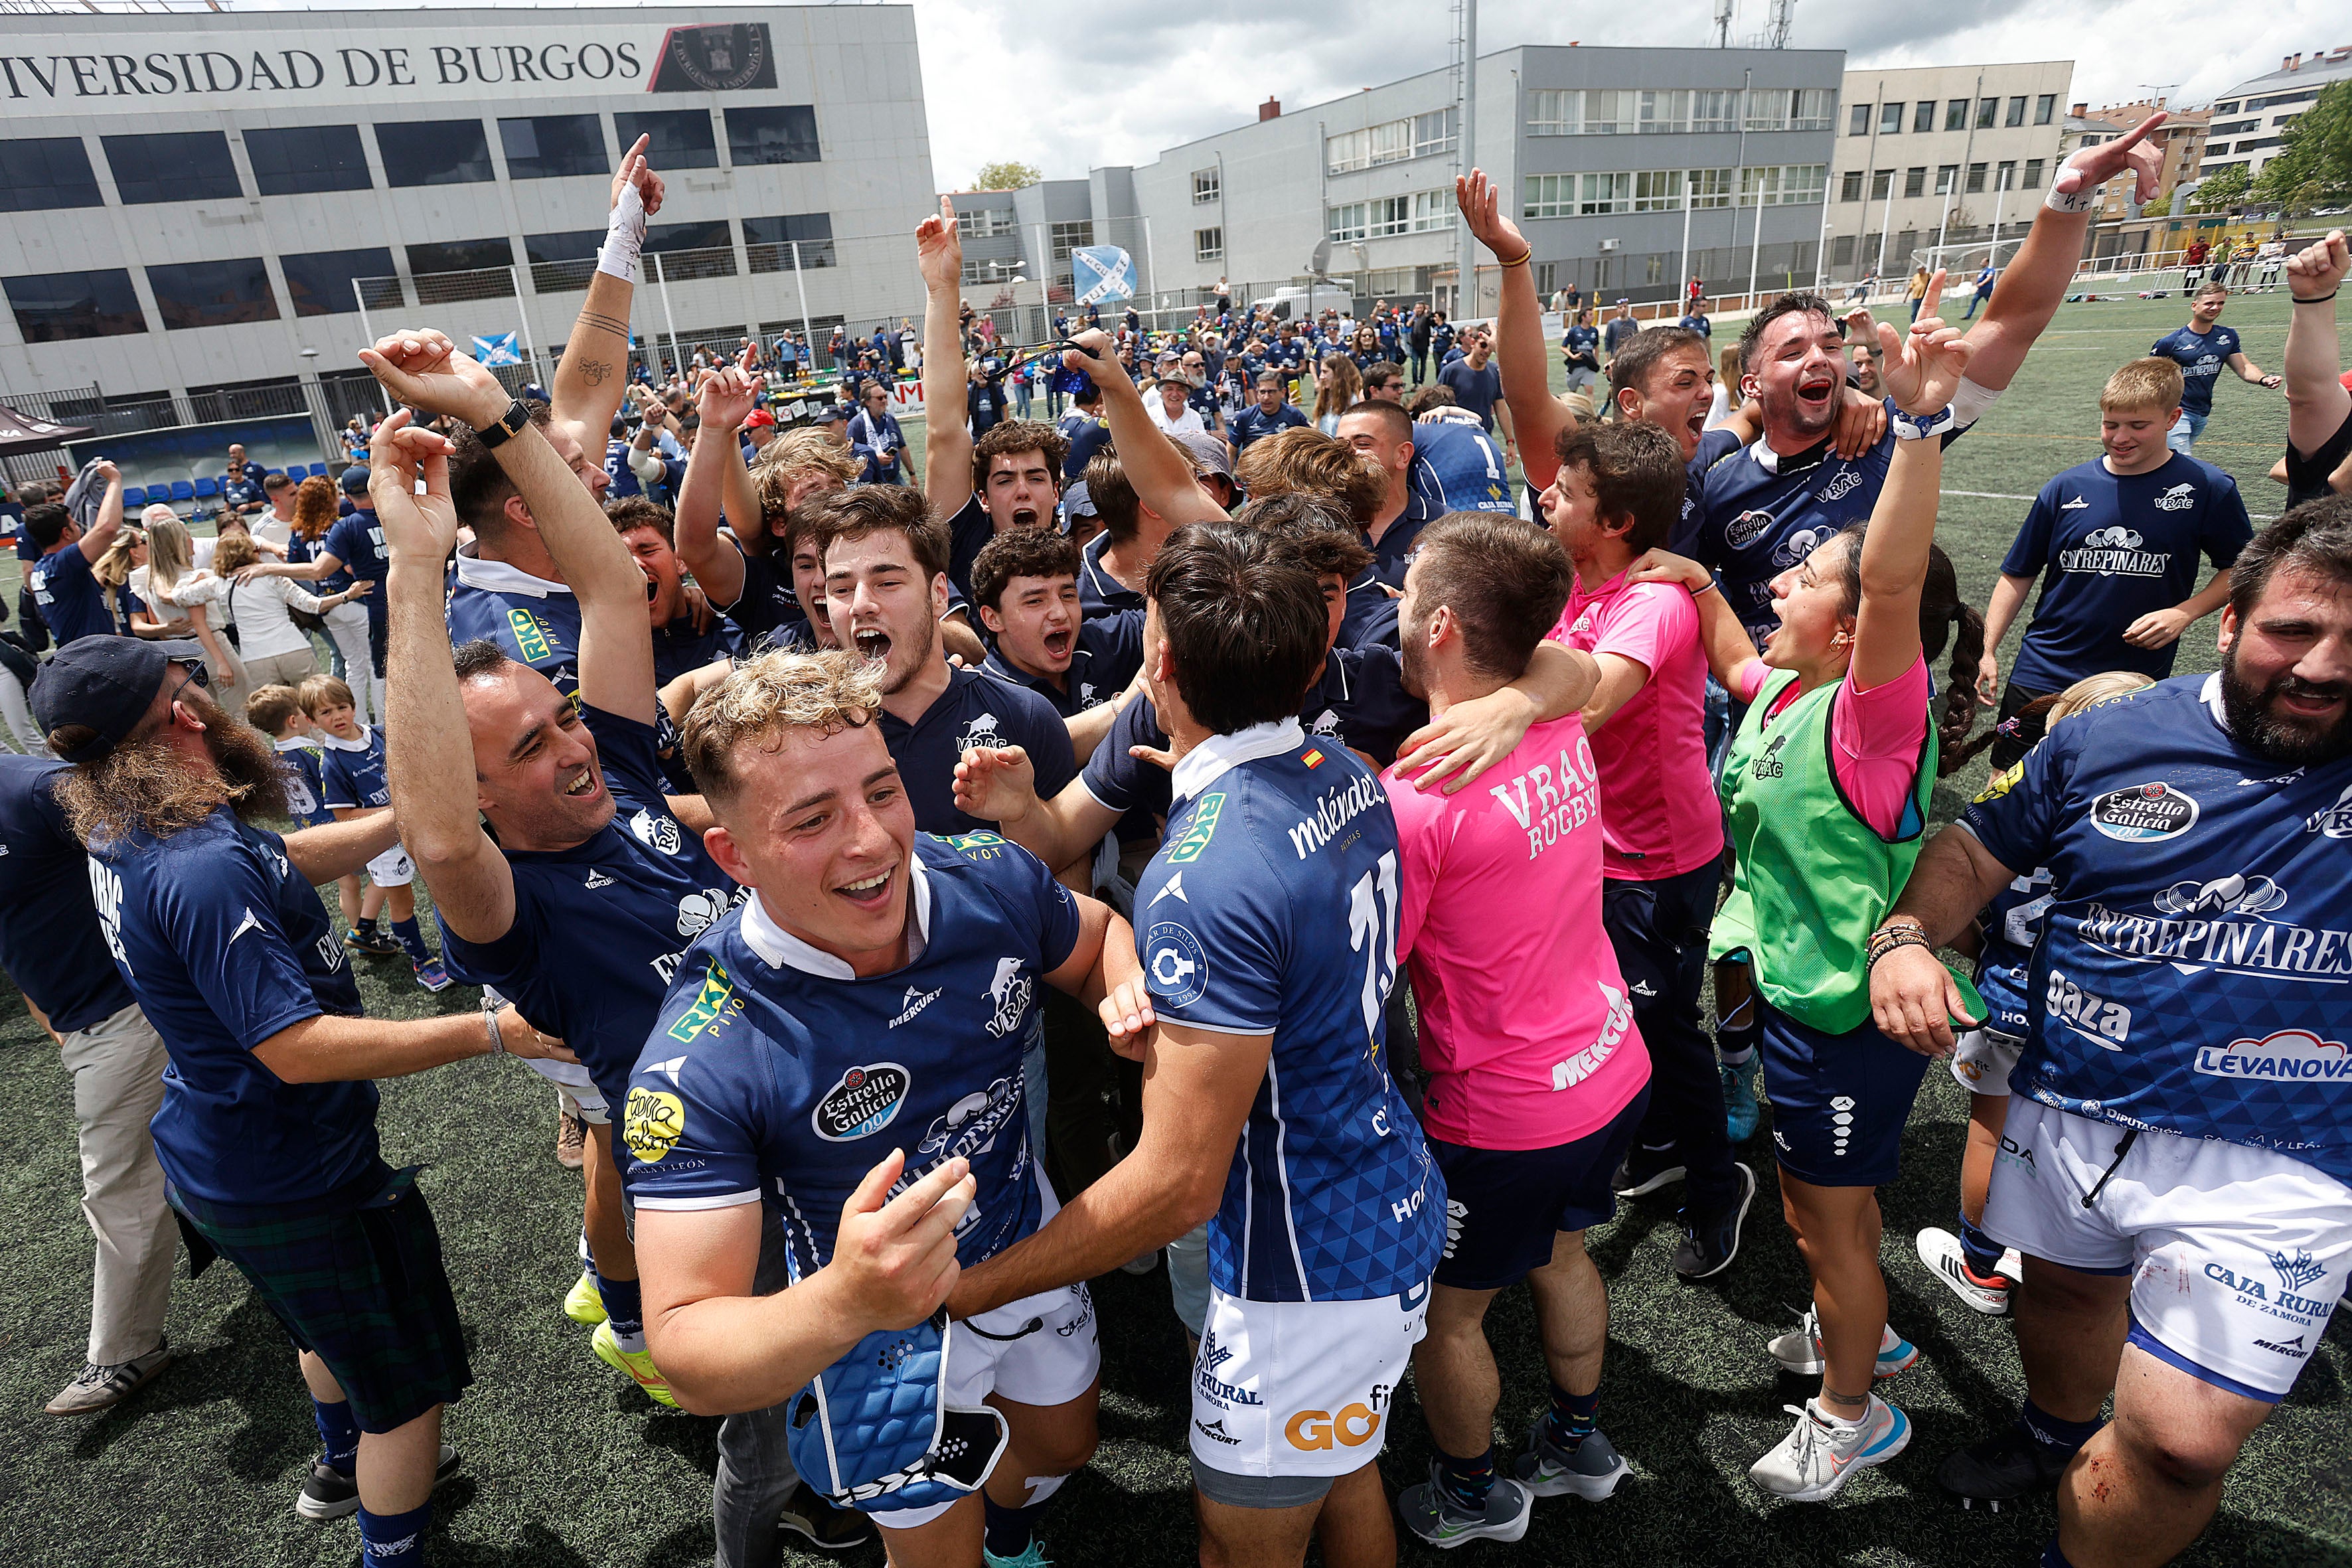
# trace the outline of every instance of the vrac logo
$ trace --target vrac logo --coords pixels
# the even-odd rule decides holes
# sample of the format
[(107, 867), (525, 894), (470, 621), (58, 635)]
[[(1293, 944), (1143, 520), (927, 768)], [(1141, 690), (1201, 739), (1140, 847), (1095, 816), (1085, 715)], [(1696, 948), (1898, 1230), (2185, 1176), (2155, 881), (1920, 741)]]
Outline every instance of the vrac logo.
[(2156, 510), (2168, 512), (2189, 510), (2195, 506), (2198, 500), (2194, 484), (2185, 482), (2168, 488), (2163, 494), (2153, 500), (2152, 504)]
[(656, 816), (647, 808), (641, 808), (629, 820), (629, 829), (641, 842), (663, 854), (675, 855), (680, 852), (683, 841), (678, 825), (668, 816)]
[(2306, 819), (2305, 829), (2336, 839), (2352, 838), (2352, 785), (2347, 785), (2332, 805), (2316, 810)]

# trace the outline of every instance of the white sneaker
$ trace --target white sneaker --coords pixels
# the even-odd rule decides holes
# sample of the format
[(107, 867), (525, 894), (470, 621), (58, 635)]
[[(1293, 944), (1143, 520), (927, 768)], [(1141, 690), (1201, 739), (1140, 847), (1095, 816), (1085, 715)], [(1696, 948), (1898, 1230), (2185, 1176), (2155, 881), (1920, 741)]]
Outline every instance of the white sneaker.
[(2011, 1277), (1997, 1276), (1989, 1280), (1969, 1268), (1959, 1237), (1938, 1227), (1927, 1227), (1916, 1237), (1916, 1249), (1922, 1264), (1974, 1311), (1990, 1316), (2005, 1315), (2009, 1310)]
[[(1817, 1309), (1810, 1304), (1796, 1326), (1769, 1342), (1768, 1351), (1785, 1371), (1802, 1375), (1818, 1375), (1825, 1371), (1826, 1361), (1822, 1343)], [(1874, 1378), (1891, 1377), (1913, 1365), (1921, 1356), (1916, 1347), (1893, 1330), (1890, 1324), (1884, 1327), (1873, 1374)]]
[(1783, 1406), (1797, 1418), (1790, 1434), (1750, 1468), (1750, 1475), (1764, 1489), (1793, 1501), (1827, 1500), (1858, 1470), (1887, 1461), (1905, 1450), (1912, 1431), (1906, 1415), (1873, 1394), (1862, 1420), (1851, 1426), (1826, 1419), (1810, 1406)]

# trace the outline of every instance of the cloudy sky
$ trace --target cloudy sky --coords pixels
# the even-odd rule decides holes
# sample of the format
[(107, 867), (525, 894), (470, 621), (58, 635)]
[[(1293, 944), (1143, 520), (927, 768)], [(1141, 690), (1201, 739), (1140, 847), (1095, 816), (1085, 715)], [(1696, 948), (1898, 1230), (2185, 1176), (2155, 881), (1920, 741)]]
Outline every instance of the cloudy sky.
[[(1153, 162), (1160, 149), (1252, 119), (1268, 95), (1294, 110), (1446, 63), (1452, 23), (1444, 0), (915, 0), (936, 176), (946, 186), (966, 184), (982, 162), (1008, 157), (1035, 164), (1049, 177), (1078, 176), (1098, 164)], [(2190, 0), (1967, 0), (1957, 5), (1896, 5), (1883, 0), (1797, 0), (1791, 45), (1846, 49), (1850, 67), (2074, 59), (2073, 99), (2098, 104), (2139, 99), (2160, 75), (2188, 79), (2158, 84), (2178, 102), (2200, 106), (2233, 83), (2277, 67), (2283, 55), (2352, 44), (2352, 19), (2339, 0), (2267, 0), (2252, 9)], [(1697, 47), (1712, 43), (1713, 0), (1645, 0), (1640, 6), (1570, 6), (1554, 0), (1483, 0), (1479, 10), (1480, 53), (1523, 44)], [(1734, 37), (1761, 31), (1769, 0), (1739, 0)]]
[[(1034, 164), (1048, 177), (1076, 177), (1100, 164), (1151, 163), (1161, 149), (1251, 120), (1268, 95), (1294, 110), (1445, 64), (1453, 26), (1446, 0), (915, 0), (936, 179), (946, 187), (966, 186), (982, 163), (1007, 158)], [(2284, 55), (2352, 44), (2352, 23), (2340, 0), (2266, 0), (2252, 10), (2208, 0), (1969, 0), (1945, 6), (1894, 5), (1885, 0), (1797, 0), (1791, 45), (1846, 49), (1850, 68), (2074, 58), (2073, 99), (2102, 105), (2167, 92), (2177, 103), (2201, 105), (2235, 82), (2276, 68)], [(1713, 42), (1713, 0), (1644, 0), (1639, 6), (1573, 7), (1553, 0), (1482, 0), (1479, 16), (1481, 53), (1524, 44), (1703, 47)], [(381, 0), (244, 0), (237, 10), (382, 9)], [(1771, 0), (1738, 0), (1734, 38), (1761, 31)], [(409, 6), (476, 4), (482, 0), (409, 0)]]

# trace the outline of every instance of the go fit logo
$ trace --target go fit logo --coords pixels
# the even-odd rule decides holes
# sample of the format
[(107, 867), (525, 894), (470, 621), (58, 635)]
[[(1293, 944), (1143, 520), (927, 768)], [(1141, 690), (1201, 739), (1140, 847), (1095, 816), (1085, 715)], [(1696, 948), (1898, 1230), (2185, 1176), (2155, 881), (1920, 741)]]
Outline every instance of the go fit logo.
[(1370, 1403), (1349, 1403), (1335, 1413), (1315, 1410), (1300, 1411), (1291, 1415), (1283, 1426), (1286, 1437), (1294, 1447), (1305, 1451), (1329, 1451), (1336, 1446), (1360, 1447), (1377, 1436), (1382, 1418), (1378, 1407), (1387, 1402), (1388, 1389), (1375, 1385), (1370, 1396)]

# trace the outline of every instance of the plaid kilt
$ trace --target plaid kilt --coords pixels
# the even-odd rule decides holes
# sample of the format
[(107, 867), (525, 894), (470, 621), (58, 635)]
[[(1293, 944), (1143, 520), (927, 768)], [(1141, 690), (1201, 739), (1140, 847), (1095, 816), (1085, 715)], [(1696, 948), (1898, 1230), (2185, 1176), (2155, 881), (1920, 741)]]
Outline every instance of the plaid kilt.
[(436, 1226), (411, 1169), (385, 1170), (320, 1205), (278, 1208), (206, 1204), (173, 1187), (167, 1193), (198, 1273), (216, 1255), (243, 1273), (299, 1348), (318, 1353), (343, 1389), (362, 1432), (389, 1433), (439, 1405), (456, 1403), (472, 1381), (460, 1321), (442, 1262)]

